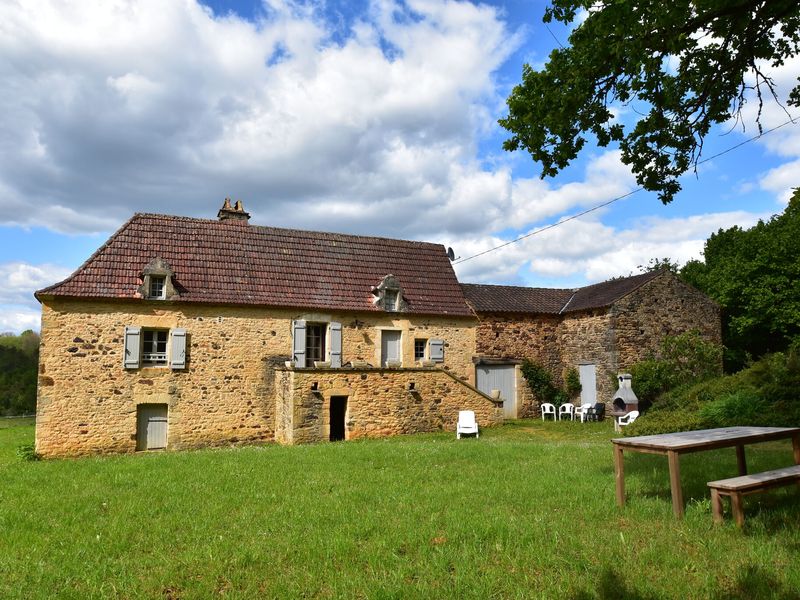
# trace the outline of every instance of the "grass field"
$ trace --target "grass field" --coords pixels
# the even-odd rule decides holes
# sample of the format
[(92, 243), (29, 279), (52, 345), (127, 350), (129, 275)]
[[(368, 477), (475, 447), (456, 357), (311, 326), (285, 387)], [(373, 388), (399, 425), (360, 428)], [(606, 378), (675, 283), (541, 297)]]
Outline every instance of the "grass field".
[[(530, 421), (485, 430), (481, 438), (457, 441), (452, 433), (297, 447), (272, 446), (36, 462), (20, 461), (15, 448), (33, 441), (33, 427), (27, 424), (0, 429), (0, 598), (249, 598), (253, 597), (354, 598), (800, 598), (800, 496), (795, 488), (748, 498), (746, 528), (739, 532), (728, 519), (723, 527), (712, 526), (706, 481), (736, 474), (734, 450), (684, 456), (682, 470), (688, 505), (684, 522), (672, 517), (666, 461), (658, 456), (632, 455), (626, 460), (627, 508), (615, 507), (610, 424), (543, 423)], [(792, 463), (789, 442), (749, 448), (748, 461), (754, 471)]]

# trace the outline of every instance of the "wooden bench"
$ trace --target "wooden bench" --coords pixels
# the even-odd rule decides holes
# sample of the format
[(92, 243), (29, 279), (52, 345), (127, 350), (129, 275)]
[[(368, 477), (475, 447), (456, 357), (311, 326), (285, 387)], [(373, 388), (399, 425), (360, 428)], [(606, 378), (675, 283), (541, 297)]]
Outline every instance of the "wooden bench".
[(707, 483), (711, 490), (711, 501), (713, 518), (715, 523), (722, 523), (723, 516), (722, 496), (730, 496), (732, 510), (737, 526), (742, 527), (744, 522), (744, 515), (742, 503), (742, 496), (761, 492), (774, 487), (789, 485), (796, 482), (800, 483), (800, 464), (788, 467), (711, 482)]

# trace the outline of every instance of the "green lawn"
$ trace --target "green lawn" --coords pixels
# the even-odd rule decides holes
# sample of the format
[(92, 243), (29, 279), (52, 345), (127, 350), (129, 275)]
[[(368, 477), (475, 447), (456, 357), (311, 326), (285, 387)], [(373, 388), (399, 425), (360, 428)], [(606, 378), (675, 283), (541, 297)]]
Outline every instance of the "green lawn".
[[(800, 582), (800, 496), (795, 488), (748, 498), (746, 529), (712, 526), (706, 481), (736, 474), (734, 450), (688, 455), (681, 460), (688, 506), (684, 522), (672, 517), (666, 461), (658, 456), (630, 455), (625, 463), (629, 505), (622, 511), (615, 506), (610, 423), (585, 424), (526, 421), (486, 430), (480, 439), (457, 440), (449, 433), (298, 447), (271, 446), (25, 463), (17, 457), (16, 448), (33, 440), (31, 424), (0, 429), (0, 598), (204, 598), (208, 597), (401, 598), (799, 598)], [(749, 449), (748, 460), (753, 471), (791, 464), (791, 446), (787, 441)]]

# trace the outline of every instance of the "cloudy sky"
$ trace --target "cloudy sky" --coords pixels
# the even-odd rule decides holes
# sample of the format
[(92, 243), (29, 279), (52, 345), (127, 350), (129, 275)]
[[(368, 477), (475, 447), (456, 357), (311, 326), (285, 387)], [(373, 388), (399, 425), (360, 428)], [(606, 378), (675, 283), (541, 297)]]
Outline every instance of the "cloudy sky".
[[(480, 4), (439, 0), (290, 2), (280, 1), (112, 0), (66, 3), (56, 0), (6, 0), (0, 4), (0, 268), (0, 332), (39, 327), (39, 308), (31, 293), (71, 273), (133, 212), (155, 212), (213, 218), (226, 195), (243, 201), (256, 224), (416, 239), (448, 244), (462, 259), (635, 190), (634, 180), (613, 149), (591, 149), (556, 179), (541, 180), (528, 154), (503, 152), (504, 133), (495, 122), (504, 114), (506, 97), (520, 77), (522, 63), (542, 65), (557, 39), (566, 43), (567, 29), (541, 24), (545, 2), (512, 0)], [(782, 210), (792, 189), (800, 180), (800, 127), (792, 125), (704, 164), (698, 174), (684, 177), (684, 192), (666, 208), (653, 195), (641, 191), (608, 207), (455, 267), (462, 281), (571, 287), (630, 273), (655, 256), (681, 261), (700, 256), (704, 239), (721, 227), (746, 226)], [(707, 139), (706, 157), (736, 145), (756, 133), (753, 103), (746, 108), (745, 129), (722, 127)], [(800, 70), (795, 58), (773, 74), (785, 96)], [(766, 129), (788, 120), (781, 107), (767, 106), (763, 121)]]

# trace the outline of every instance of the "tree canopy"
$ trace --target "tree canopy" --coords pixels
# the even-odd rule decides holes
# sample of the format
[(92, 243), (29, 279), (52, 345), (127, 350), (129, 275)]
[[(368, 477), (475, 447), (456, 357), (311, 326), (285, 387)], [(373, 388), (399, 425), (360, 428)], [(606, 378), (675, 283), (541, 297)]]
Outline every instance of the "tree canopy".
[(681, 277), (719, 302), (723, 310), (723, 339), (726, 349), (726, 370), (740, 369), (751, 358), (757, 358), (767, 353), (787, 350), (793, 341), (800, 344), (800, 221), (800, 189), (797, 188), (784, 213), (744, 230), (737, 226), (712, 234), (705, 244), (704, 261), (689, 261), (681, 271)]
[[(767, 68), (782, 65), (785, 59), (797, 53), (800, 42), (800, 1), (791, 0), (552, 0), (543, 20), (572, 24), (580, 14), (589, 16), (570, 33), (569, 46), (554, 50), (540, 72), (524, 64), (521, 83), (514, 88), (507, 101), (510, 114), (498, 122), (513, 135), (503, 144), (506, 150), (526, 149), (542, 166), (542, 177), (555, 175), (577, 157), (591, 133), (601, 147), (618, 142), (624, 163), (630, 165), (639, 185), (656, 193), (666, 205), (681, 188), (677, 178), (698, 163), (705, 138), (712, 125), (738, 117), (752, 90), (759, 104), (758, 124), (764, 99), (771, 97), (791, 105), (800, 105), (800, 84), (785, 98), (778, 98)], [(615, 107), (627, 107), (641, 115), (632, 127), (625, 127)]]

